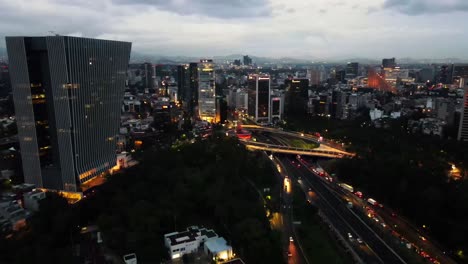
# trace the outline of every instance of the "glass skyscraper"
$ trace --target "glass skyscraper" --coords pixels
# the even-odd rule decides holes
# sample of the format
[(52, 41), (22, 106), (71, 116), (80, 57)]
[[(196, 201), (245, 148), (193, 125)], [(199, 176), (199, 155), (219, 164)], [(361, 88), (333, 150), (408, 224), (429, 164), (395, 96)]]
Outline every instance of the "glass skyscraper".
[(217, 122), (216, 117), (215, 78), (214, 65), (212, 60), (201, 60), (198, 66), (198, 104), (199, 116), (201, 120), (209, 122)]
[(46, 37), (5, 37), (10, 65), (11, 78), (25, 182), (34, 184), (38, 187), (74, 192), (80, 191), (80, 185), (116, 165), (116, 136), (119, 130), (120, 118), (120, 109), (125, 87), (126, 73), (132, 43), (62, 36), (48, 36)]

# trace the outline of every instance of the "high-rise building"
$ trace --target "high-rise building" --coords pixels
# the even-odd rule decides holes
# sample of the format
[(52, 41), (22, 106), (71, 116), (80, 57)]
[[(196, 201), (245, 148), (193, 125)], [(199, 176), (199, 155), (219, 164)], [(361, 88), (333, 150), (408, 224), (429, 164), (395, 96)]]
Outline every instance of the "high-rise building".
[(308, 78), (310, 86), (311, 85), (319, 85), (323, 79), (322, 76), (323, 75), (321, 71), (316, 69), (309, 69), (306, 74), (306, 78)]
[(357, 77), (358, 75), (359, 68), (359, 64), (356, 62), (348, 62), (346, 68), (346, 77), (347, 79), (351, 79)]
[(347, 95), (344, 91), (334, 90), (332, 93), (330, 112), (331, 117), (338, 119), (342, 119), (343, 117), (344, 112), (344, 108), (346, 104), (346, 99)]
[(451, 79), (452, 77), (452, 82), (453, 84), (457, 84), (460, 87), (464, 87), (464, 85), (461, 81), (462, 79), (464, 80), (468, 80), (468, 65), (466, 64), (462, 65), (453, 65), (452, 69)]
[(395, 58), (387, 58), (389, 59), (384, 58), (382, 61), (382, 68), (395, 68), (396, 66), (396, 62)]
[(287, 86), (287, 89), (285, 97), (285, 112), (289, 114), (298, 115), (302, 115), (306, 114), (308, 94), (309, 80), (304, 78), (304, 79), (295, 78), (293, 79), (288, 79), (284, 82)]
[(178, 95), (179, 101), (182, 101), (185, 108), (189, 105), (187, 101), (190, 97), (190, 93), (189, 89), (190, 85), (190, 77), (189, 66), (190, 65), (187, 64), (183, 65), (178, 65), (177, 68), (177, 79)]
[(443, 65), (439, 68), (438, 73), (437, 80), (439, 83), (446, 84), (450, 84), (452, 83), (453, 65)]
[(337, 71), (336, 72), (335, 78), (337, 82), (342, 83), (346, 83), (346, 71), (343, 69), (341, 69)]
[(10, 81), (8, 65), (5, 63), (0, 63), (0, 96), (6, 96), (11, 92), (11, 88)]
[(200, 119), (209, 122), (217, 122), (216, 117), (216, 108), (215, 77), (214, 64), (212, 60), (208, 60), (200, 60), (200, 64), (198, 66), (198, 114)]
[(154, 86), (156, 75), (155, 65), (153, 65), (150, 63), (144, 63), (142, 66), (144, 85), (146, 89), (153, 89), (154, 87)]
[(271, 115), (272, 123), (275, 123), (283, 119), (284, 111), (284, 97), (285, 99), (284, 93), (281, 92), (283, 91), (274, 90), (271, 96)]
[(252, 59), (247, 55), (246, 54), (243, 58), (243, 64), (246, 65), (252, 65)]
[(120, 114), (131, 47), (131, 43), (105, 40), (60, 36), (49, 36), (45, 37), (7, 37), (6, 41), (10, 65), (13, 92), (25, 183), (34, 183), (38, 187), (75, 192), (80, 190), (81, 184), (112, 168), (116, 163), (116, 136), (119, 132)]
[(189, 66), (189, 80), (190, 78), (189, 88), (187, 96), (188, 97), (187, 102), (189, 102), (188, 108), (190, 113), (193, 115), (197, 114), (196, 113), (196, 109), (198, 109), (198, 63), (190, 63)]
[(458, 140), (464, 141), (468, 141), (468, 85), (465, 85), (464, 90), (464, 96), (462, 104), (462, 110), (460, 118), (460, 122), (458, 136)]
[(271, 122), (270, 108), (271, 92), (270, 84), (271, 80), (269, 75), (263, 74), (250, 74), (248, 77), (248, 115), (253, 118), (256, 122), (267, 123)]
[(419, 73), (419, 78), (418, 78), (420, 82), (430, 82), (434, 81), (434, 68), (432, 67), (428, 67), (421, 69)]

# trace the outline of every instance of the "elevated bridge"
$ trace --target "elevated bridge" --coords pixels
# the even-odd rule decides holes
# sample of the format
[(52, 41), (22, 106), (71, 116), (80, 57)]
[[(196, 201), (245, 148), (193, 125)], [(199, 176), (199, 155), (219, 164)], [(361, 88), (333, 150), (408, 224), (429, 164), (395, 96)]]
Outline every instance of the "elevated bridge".
[(264, 143), (249, 141), (240, 141), (250, 150), (256, 150), (267, 151), (275, 153), (291, 154), (313, 156), (329, 158), (336, 158), (353, 157), (355, 154), (347, 152), (321, 145), (318, 148), (308, 149), (279, 145)]
[(253, 131), (257, 131), (268, 132), (274, 134), (286, 136), (290, 138), (298, 138), (314, 142), (320, 145), (316, 148), (303, 148), (277, 144), (248, 141), (247, 140), (241, 141), (249, 150), (257, 150), (268, 151), (278, 153), (292, 154), (314, 156), (330, 158), (337, 158), (352, 157), (356, 154), (345, 151), (341, 145), (335, 144), (331, 144), (325, 141), (320, 141), (317, 136), (291, 131), (284, 131), (279, 129), (254, 125), (243, 125), (242, 128)]

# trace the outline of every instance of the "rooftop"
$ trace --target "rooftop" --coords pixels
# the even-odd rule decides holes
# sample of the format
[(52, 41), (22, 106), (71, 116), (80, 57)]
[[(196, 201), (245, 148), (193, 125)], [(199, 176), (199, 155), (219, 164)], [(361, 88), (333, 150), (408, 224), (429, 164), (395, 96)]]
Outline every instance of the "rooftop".
[(219, 238), (213, 238), (205, 242), (205, 246), (209, 249), (210, 252), (215, 253), (224, 252), (222, 251), (230, 250), (231, 248), (231, 247), (227, 245), (227, 243), (225, 239), (221, 237), (217, 237)]

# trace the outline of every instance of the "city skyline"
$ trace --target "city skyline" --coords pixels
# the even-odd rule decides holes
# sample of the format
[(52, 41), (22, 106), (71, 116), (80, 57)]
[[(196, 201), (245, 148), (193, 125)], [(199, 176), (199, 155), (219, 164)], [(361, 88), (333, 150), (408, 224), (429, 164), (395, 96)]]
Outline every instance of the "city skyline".
[(12, 3), (0, 0), (0, 49), (5, 47), (3, 36), (8, 35), (33, 35), (56, 34), (128, 41), (132, 41), (136, 52), (144, 54), (159, 54), (200, 57), (236, 54), (253, 54), (257, 56), (278, 58), (285, 57), (325, 60), (356, 58), (410, 57), (415, 59), (432, 58), (451, 58), (468, 59), (468, 36), (459, 25), (468, 10), (468, 5), (460, 0), (443, 1), (425, 0), (399, 1), (395, 0), (363, 1), (328, 1), (322, 0), (311, 3), (297, 0), (287, 1), (275, 0), (221, 1), (205, 0), (187, 4), (187, 0), (157, 1), (143, 1), (110, 0), (73, 2), (59, 0), (37, 1), (30, 3), (23, 1)]

